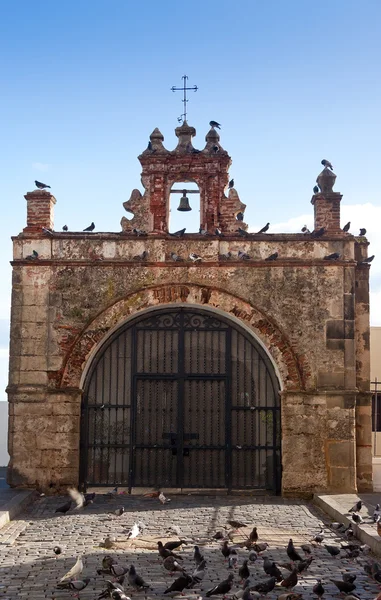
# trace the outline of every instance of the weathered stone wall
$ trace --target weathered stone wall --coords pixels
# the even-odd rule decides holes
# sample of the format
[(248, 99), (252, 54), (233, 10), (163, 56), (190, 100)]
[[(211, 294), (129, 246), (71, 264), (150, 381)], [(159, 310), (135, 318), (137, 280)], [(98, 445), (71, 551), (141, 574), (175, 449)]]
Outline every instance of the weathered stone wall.
[[(14, 239), (13, 283), (9, 393), (10, 408), (9, 449), (11, 457), (10, 480), (12, 485), (38, 485), (42, 490), (78, 483), (81, 380), (83, 371), (109, 331), (121, 324), (131, 315), (147, 308), (178, 302), (210, 306), (242, 321), (262, 342), (269, 352), (280, 373), (282, 389), (282, 436), (283, 492), (290, 494), (317, 491), (356, 491), (356, 476), (364, 487), (371, 485), (368, 445), (369, 402), (365, 403), (367, 386), (366, 373), (367, 289), (368, 267), (357, 267), (355, 260), (355, 238), (346, 235), (313, 239), (299, 234), (258, 236), (254, 239), (242, 239), (236, 236), (221, 239), (192, 235), (179, 239), (160, 236), (137, 238), (131, 234), (69, 234), (36, 235), (24, 233)], [(202, 263), (170, 261), (170, 252), (176, 252), (186, 259), (192, 251), (203, 257)], [(249, 261), (238, 261), (237, 250), (244, 250), (253, 258)], [(325, 255), (339, 251), (341, 260), (323, 261)], [(278, 261), (270, 262), (263, 260), (276, 250), (279, 254)], [(145, 262), (132, 259), (144, 250), (149, 253)], [(218, 256), (229, 251), (234, 255), (230, 260), (221, 261)], [(38, 252), (38, 260), (27, 259), (33, 250)], [(359, 399), (356, 386), (363, 392)]]

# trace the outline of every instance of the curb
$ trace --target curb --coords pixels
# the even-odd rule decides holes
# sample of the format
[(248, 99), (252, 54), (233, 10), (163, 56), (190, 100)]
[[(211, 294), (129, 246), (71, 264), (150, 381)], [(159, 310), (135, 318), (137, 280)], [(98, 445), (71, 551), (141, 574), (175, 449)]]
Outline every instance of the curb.
[(0, 529), (13, 520), (29, 505), (36, 496), (35, 490), (17, 490), (14, 496), (10, 498), (0, 505)]
[(365, 523), (358, 525), (348, 518), (348, 513), (345, 513), (342, 507), (332, 496), (326, 495), (313, 495), (313, 503), (336, 521), (352, 527), (354, 534), (363, 544), (367, 544), (375, 555), (381, 556), (381, 539), (374, 527)]

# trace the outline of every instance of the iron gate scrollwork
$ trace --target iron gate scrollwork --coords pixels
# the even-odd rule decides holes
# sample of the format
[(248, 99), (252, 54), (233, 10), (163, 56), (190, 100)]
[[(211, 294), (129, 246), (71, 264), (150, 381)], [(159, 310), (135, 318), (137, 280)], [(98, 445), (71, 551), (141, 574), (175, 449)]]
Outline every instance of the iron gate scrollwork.
[(173, 310), (164, 309), (143, 315), (118, 330), (102, 348), (94, 360), (86, 381), (82, 409), (81, 442), (81, 479), (83, 486), (105, 486), (198, 488), (265, 489), (278, 493), (280, 489), (281, 468), (280, 449), (280, 413), (279, 384), (269, 358), (255, 339), (233, 322), (209, 311), (179, 307)]

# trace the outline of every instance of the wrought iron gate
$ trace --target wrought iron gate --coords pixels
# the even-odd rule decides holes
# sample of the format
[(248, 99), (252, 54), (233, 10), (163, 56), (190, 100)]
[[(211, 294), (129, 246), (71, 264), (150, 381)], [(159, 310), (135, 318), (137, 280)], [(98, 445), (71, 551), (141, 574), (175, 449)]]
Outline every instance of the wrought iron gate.
[(178, 307), (173, 310), (158, 310), (140, 317), (116, 332), (95, 358), (87, 378), (82, 408), (81, 457), (81, 481), (85, 487), (93, 485), (148, 486), (186, 488), (268, 489), (279, 493), (281, 472), (279, 385), (273, 368), (266, 354), (255, 340), (236, 324), (210, 311)]

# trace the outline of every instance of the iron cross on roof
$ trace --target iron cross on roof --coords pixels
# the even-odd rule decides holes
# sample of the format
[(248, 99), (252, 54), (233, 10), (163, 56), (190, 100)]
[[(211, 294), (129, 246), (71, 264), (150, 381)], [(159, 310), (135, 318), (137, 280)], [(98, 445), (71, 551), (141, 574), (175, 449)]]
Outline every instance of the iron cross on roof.
[(183, 113), (178, 119), (179, 122), (185, 122), (187, 117), (186, 105), (188, 101), (187, 96), (186, 98), (186, 93), (188, 90), (192, 90), (196, 92), (199, 88), (195, 85), (192, 87), (186, 87), (186, 82), (188, 78), (188, 76), (184, 75), (183, 77), (182, 75), (183, 82), (183, 86), (184, 87), (180, 88), (174, 86), (170, 89), (174, 92), (177, 91), (183, 91), (183, 99), (182, 101), (184, 105), (184, 111)]

